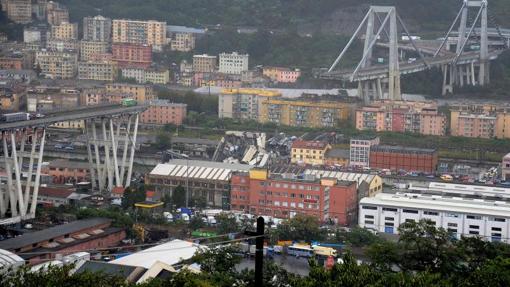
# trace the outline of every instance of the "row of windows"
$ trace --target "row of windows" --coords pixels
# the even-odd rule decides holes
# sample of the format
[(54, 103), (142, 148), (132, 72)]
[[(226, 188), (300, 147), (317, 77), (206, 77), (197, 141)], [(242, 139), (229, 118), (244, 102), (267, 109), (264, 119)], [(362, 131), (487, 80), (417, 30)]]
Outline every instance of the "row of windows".
[(259, 204), (262, 205), (270, 205), (286, 207), (296, 208), (317, 209), (319, 209), (319, 205), (317, 204), (309, 204), (290, 202), (285, 202), (266, 200), (259, 200)]
[(261, 181), (260, 184), (260, 186), (273, 186), (276, 188), (294, 189), (305, 190), (310, 190), (320, 191), (320, 186), (304, 185), (289, 184), (285, 183), (282, 184), (278, 182), (276, 183), (272, 183), (270, 182), (266, 184), (266, 182)]
[[(494, 217), (489, 217), (489, 221), (502, 222), (506, 222), (506, 218)], [(466, 218), (469, 219), (478, 220), (482, 220), (482, 216), (480, 215), (466, 215)], [(426, 215), (439, 216), (439, 212), (431, 211), (423, 211), (423, 214)], [(418, 214), (419, 212), (418, 210), (408, 209), (403, 209), (402, 212), (405, 213)], [(370, 210), (376, 210), (379, 208), (376, 206), (364, 205), (360, 208)], [(447, 217), (459, 218), (459, 214), (453, 213), (445, 213), (443, 214), (446, 218)], [(385, 211), (394, 212), (398, 212), (398, 208), (393, 208), (383, 207), (382, 210)]]

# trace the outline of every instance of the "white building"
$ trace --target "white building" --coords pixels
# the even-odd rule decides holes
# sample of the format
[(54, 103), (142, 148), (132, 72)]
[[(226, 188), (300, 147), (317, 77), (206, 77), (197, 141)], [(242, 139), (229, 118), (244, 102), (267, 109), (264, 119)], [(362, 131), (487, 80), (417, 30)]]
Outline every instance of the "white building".
[(354, 138), (350, 140), (350, 165), (360, 167), (369, 167), (370, 159), (370, 148), (374, 145), (378, 145), (380, 141), (378, 137), (368, 137), (364, 138)]
[(480, 199), (474, 199), (455, 197), (444, 197), (436, 195), (426, 195), (399, 193), (395, 194), (386, 194), (382, 193), (372, 197), (363, 198), (360, 203), (358, 224), (362, 227), (375, 229), (381, 232), (397, 234), (397, 228), (403, 223), (411, 221), (418, 221), (422, 219), (430, 219), (438, 228), (443, 227), (459, 239), (461, 235), (468, 236), (479, 236), (486, 240), (509, 242), (510, 232), (510, 203), (502, 201), (492, 201)]
[(510, 153), (509, 153), (505, 155), (502, 160), (502, 175), (501, 177), (503, 181), (507, 181), (510, 180)]
[(121, 70), (122, 77), (125, 78), (134, 79), (138, 83), (142, 84), (146, 83), (161, 84), (163, 85), (169, 83), (170, 78), (169, 77), (169, 71), (167, 70), (148, 69), (134, 68), (125, 68)]
[(242, 74), (240, 73), (249, 69), (248, 63), (249, 59), (249, 54), (239, 54), (236, 52), (232, 53), (221, 53), (219, 56), (219, 72), (229, 74)]

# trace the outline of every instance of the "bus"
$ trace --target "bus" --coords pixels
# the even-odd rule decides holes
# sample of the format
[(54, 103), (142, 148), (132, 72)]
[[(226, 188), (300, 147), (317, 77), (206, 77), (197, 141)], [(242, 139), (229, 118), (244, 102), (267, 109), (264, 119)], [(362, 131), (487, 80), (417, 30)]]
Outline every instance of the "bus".
[(301, 245), (293, 244), (295, 245), (290, 246), (287, 248), (287, 252), (289, 255), (293, 255), (297, 257), (304, 257), (309, 258), (314, 256), (314, 250), (308, 245)]

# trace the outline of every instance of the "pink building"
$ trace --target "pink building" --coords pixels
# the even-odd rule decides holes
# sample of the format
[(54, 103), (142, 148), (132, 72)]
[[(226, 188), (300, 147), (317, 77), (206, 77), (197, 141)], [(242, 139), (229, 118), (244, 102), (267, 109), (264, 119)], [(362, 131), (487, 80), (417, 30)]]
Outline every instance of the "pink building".
[(184, 120), (186, 116), (187, 108), (187, 104), (176, 103), (172, 103), (167, 100), (152, 100), (150, 104), (149, 108), (141, 114), (141, 123), (148, 124), (156, 124), (163, 125), (167, 124), (182, 125)]
[(426, 135), (444, 135), (446, 128), (446, 116), (438, 112), (437, 104), (432, 102), (378, 101), (368, 106), (362, 107), (356, 110), (356, 129), (361, 130), (388, 131), (401, 132), (407, 132), (420, 133)]
[(295, 83), (301, 75), (301, 71), (298, 69), (292, 69), (281, 67), (264, 67), (263, 70), (263, 75), (270, 78), (273, 81), (281, 83)]

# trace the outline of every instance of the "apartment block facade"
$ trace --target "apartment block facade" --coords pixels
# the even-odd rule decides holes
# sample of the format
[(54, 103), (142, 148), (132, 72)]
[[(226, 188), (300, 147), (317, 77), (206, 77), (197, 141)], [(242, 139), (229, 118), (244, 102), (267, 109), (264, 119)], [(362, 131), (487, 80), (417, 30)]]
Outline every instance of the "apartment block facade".
[(76, 53), (65, 52), (49, 51), (37, 51), (36, 54), (35, 65), (41, 68), (41, 74), (49, 78), (56, 79), (70, 79), (76, 77), (77, 69), (78, 57)]
[(193, 72), (198, 73), (209, 73), (215, 71), (215, 70), (217, 66), (217, 58), (218, 57), (205, 54), (201, 55), (194, 55), (193, 58), (193, 62), (192, 66), (193, 68)]
[(111, 42), (112, 26), (112, 19), (108, 18), (99, 15), (94, 17), (83, 17), (83, 41), (100, 42)]
[(140, 102), (146, 102), (151, 101), (155, 99), (155, 95), (152, 87), (148, 85), (139, 85), (120, 83), (110, 83), (105, 85), (106, 92), (110, 93), (131, 94), (133, 98)]
[(111, 82), (115, 80), (117, 76), (117, 69), (116, 65), (113, 61), (109, 61), (97, 62), (88, 61), (86, 62), (79, 62), (78, 67), (78, 79), (83, 80), (107, 81)]
[(297, 140), (292, 143), (291, 150), (291, 163), (299, 164), (314, 165), (325, 165), (325, 154), (332, 148), (328, 143), (319, 141), (309, 141)]
[(379, 137), (358, 137), (356, 138), (351, 138), (350, 143), (350, 159), (349, 161), (351, 166), (364, 168), (370, 166), (370, 151), (373, 146), (379, 145), (380, 141)]
[(483, 105), (467, 105), (452, 107), (450, 111), (451, 115), (450, 128), (452, 135), (457, 136), (480, 138), (510, 138), (510, 106), (503, 104), (487, 104)]
[(249, 70), (249, 54), (239, 54), (236, 52), (231, 53), (221, 53), (219, 56), (219, 72), (227, 74), (240, 74), (244, 71)]
[(6, 7), (7, 17), (12, 21), (19, 24), (26, 24), (32, 22), (32, 0), (7, 0), (5, 3)]
[(180, 103), (173, 103), (167, 100), (154, 100), (149, 103), (149, 107), (146, 111), (141, 114), (140, 122), (146, 124), (154, 124), (158, 125), (173, 124), (178, 126), (182, 125), (186, 116), (187, 110), (187, 105)]
[(125, 68), (121, 70), (123, 78), (135, 79), (137, 83), (148, 83), (159, 84), (164, 85), (169, 83), (169, 70), (160, 69), (154, 69), (148, 68), (150, 69), (132, 68)]
[(91, 61), (99, 55), (108, 53), (109, 49), (109, 45), (108, 42), (100, 41), (90, 41), (82, 40), (80, 43), (80, 59), (83, 61)]
[(427, 135), (444, 135), (446, 131), (446, 116), (440, 113), (436, 104), (432, 102), (378, 101), (368, 106), (363, 107), (356, 109), (356, 129), (361, 130), (388, 131), (401, 132), (406, 132), (419, 133)]
[(77, 40), (78, 38), (78, 23), (73, 23), (63, 22), (58, 25), (52, 25), (51, 28), (51, 38), (63, 40)]
[(295, 83), (301, 75), (301, 71), (298, 69), (292, 69), (281, 67), (264, 67), (262, 72), (264, 76), (268, 77), (269, 78), (274, 82), (283, 83)]
[(176, 51), (187, 52), (191, 51), (195, 49), (195, 34), (191, 33), (183, 33), (179, 32), (177, 33), (173, 33), (172, 39), (170, 41), (170, 46), (172, 51)]
[(219, 100), (218, 117), (223, 118), (245, 119), (258, 120), (259, 118), (259, 112), (261, 109), (263, 101), (268, 98), (277, 97), (282, 96), (279, 92), (267, 90), (238, 88), (239, 89), (223, 89), (219, 96)]
[(119, 68), (124, 68), (133, 67), (146, 69), (150, 67), (152, 63), (152, 51), (151, 47), (147, 45), (127, 43), (113, 43), (112, 46), (112, 57), (115, 62), (117, 62)]
[(142, 21), (119, 19), (114, 19), (112, 22), (112, 41), (115, 43), (128, 43), (151, 46), (153, 50), (161, 51), (166, 42), (166, 22), (161, 22), (152, 20), (146, 21)]
[(298, 98), (266, 98), (262, 103), (259, 117), (259, 121), (265, 123), (273, 123), (281, 125), (300, 127), (310, 127), (314, 128), (329, 127), (334, 127), (340, 121), (347, 121), (351, 116), (351, 111), (356, 103), (345, 101), (344, 97), (338, 97), (331, 95), (325, 95), (321, 96), (315, 95), (304, 95)]

